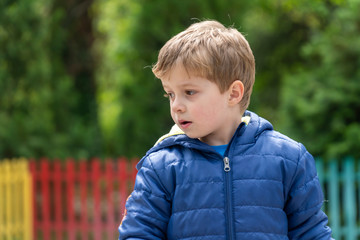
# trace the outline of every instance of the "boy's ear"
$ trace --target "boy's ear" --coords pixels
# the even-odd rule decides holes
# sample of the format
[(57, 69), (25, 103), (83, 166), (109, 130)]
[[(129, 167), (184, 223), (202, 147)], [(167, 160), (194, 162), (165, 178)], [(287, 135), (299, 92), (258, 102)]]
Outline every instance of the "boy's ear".
[(239, 80), (235, 80), (231, 85), (229, 89), (229, 104), (233, 106), (233, 105), (237, 105), (242, 99), (244, 94), (244, 87), (243, 83)]

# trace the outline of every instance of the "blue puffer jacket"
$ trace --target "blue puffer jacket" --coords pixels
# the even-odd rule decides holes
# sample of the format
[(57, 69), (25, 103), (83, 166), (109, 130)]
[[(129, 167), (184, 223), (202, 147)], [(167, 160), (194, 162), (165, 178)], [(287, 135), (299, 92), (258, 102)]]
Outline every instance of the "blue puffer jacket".
[(196, 139), (191, 139), (182, 134), (167, 137), (151, 149), (138, 164), (138, 172), (134, 189), (126, 204), (127, 214), (119, 227), (120, 235), (119, 239), (217, 239), (271, 240), (290, 239), (330, 239), (331, 230), (327, 226), (327, 217), (321, 210), (323, 198), (316, 171), (313, 158), (302, 145), (275, 131), (269, 122), (250, 112), (245, 112), (252, 118), (248, 124), (242, 123), (234, 135), (225, 153), (225, 158), (214, 151), (212, 147)]

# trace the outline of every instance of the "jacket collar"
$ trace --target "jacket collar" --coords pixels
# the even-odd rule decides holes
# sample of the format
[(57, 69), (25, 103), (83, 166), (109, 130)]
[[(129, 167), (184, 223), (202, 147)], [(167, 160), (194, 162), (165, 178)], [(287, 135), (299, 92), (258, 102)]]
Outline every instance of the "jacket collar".
[[(254, 143), (259, 135), (264, 131), (273, 129), (272, 125), (266, 120), (260, 117), (256, 114), (250, 111), (245, 111), (242, 121), (235, 133), (231, 141), (236, 140), (236, 144), (242, 145)], [(175, 125), (174, 125), (168, 134), (161, 137), (152, 148), (148, 151), (146, 155), (147, 155), (160, 149), (165, 148), (171, 146), (180, 145), (185, 147), (198, 149), (204, 151), (211, 149), (211, 147), (197, 139), (188, 138), (181, 129)]]
[[(246, 145), (254, 144), (261, 133), (268, 130), (273, 130), (272, 125), (266, 120), (260, 117), (256, 114), (247, 110), (244, 114), (244, 121), (240, 124), (231, 140), (229, 144), (231, 146), (235, 145), (238, 147), (242, 146), (246, 148), (245, 144)], [(207, 144), (202, 142), (199, 140), (190, 138), (183, 133), (178, 127), (174, 127), (169, 133), (161, 137), (157, 142), (145, 155), (140, 161), (137, 165), (137, 169), (141, 168), (143, 161), (148, 155), (162, 149), (173, 146), (182, 146), (188, 148), (196, 149), (205, 153), (213, 154), (217, 154), (213, 148)]]

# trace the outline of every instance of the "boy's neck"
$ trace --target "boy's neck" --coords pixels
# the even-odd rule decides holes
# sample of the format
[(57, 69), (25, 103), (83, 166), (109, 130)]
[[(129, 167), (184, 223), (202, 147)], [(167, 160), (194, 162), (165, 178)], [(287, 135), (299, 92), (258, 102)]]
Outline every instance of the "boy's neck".
[(230, 122), (229, 127), (227, 129), (226, 127), (226, 132), (224, 132), (220, 135), (221, 137), (214, 136), (210, 135), (203, 138), (199, 138), (199, 140), (206, 143), (211, 146), (225, 145), (229, 143), (231, 140), (236, 131), (242, 120), (242, 115), (238, 114), (232, 121), (227, 121)]

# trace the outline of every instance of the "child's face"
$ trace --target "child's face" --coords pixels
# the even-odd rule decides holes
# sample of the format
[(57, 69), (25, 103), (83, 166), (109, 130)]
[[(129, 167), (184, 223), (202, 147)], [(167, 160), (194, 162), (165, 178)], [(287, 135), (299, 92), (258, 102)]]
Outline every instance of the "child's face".
[(165, 91), (170, 101), (170, 109), (172, 118), (177, 125), (191, 138), (197, 138), (210, 145), (217, 145), (228, 144), (237, 127), (241, 120), (241, 115), (239, 112), (239, 106), (234, 106), (229, 103), (229, 90), (221, 94), (217, 85), (205, 78), (189, 76), (181, 64), (177, 64), (168, 75), (166, 79), (161, 80)]

